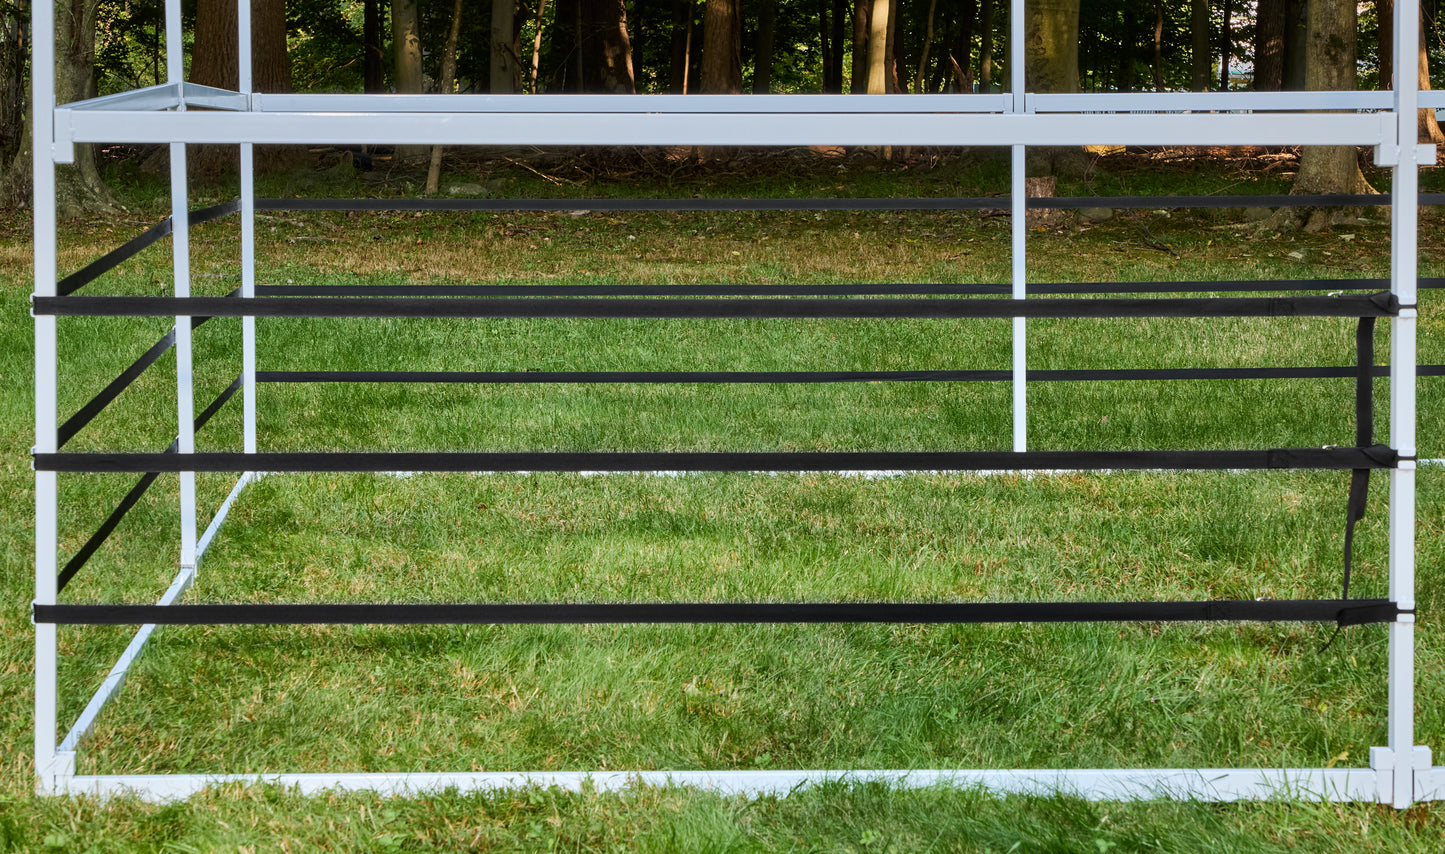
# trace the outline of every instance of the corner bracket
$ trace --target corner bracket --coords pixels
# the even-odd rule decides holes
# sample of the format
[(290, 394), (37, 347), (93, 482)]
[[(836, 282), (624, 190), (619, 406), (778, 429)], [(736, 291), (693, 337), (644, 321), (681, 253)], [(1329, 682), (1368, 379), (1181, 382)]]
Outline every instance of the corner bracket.
[(1432, 763), (1432, 750), (1427, 746), (1417, 745), (1412, 748), (1407, 756), (1401, 757), (1390, 747), (1372, 747), (1370, 751), (1370, 767), (1377, 774), (1377, 802), (1402, 809), (1428, 796), (1431, 791)]

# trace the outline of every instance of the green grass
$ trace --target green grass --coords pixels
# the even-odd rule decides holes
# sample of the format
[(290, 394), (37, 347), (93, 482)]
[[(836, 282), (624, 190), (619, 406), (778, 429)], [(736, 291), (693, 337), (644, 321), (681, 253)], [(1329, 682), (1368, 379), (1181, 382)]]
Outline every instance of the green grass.
[[(1068, 625), (1064, 626), (339, 627), (165, 628), (83, 749), (82, 772), (943, 767), (1365, 766), (1369, 747), (1383, 743), (1383, 627), (1331, 628), (1313, 625)], [(1346, 474), (1278, 473), (970, 477), (434, 475), (269, 476), (246, 490), (188, 601), (1003, 601), (1327, 597), (1337, 593)], [(0, 539), (5, 557), (0, 588), (0, 850), (344, 850), (1275, 851), (1440, 850), (1445, 809), (1429, 804), (1401, 813), (1369, 805), (1089, 804), (1066, 796), (995, 798), (978, 792), (835, 785), (752, 801), (666, 787), (574, 794), (545, 790), (401, 800), (364, 795), (306, 798), (273, 788), (223, 789), (167, 806), (30, 796), (31, 344), (23, 222), (0, 221), (0, 373), (15, 391), (0, 398)], [(1004, 281), (1007, 223), (970, 214), (286, 215), (261, 220), (262, 283), (779, 281)], [(1008, 384), (922, 384), (770, 387), (268, 385), (262, 391), (262, 449), (983, 449), (1009, 446)], [(1007, 324), (982, 322), (262, 321), (262, 369), (577, 370), (967, 369), (1007, 367)], [(1030, 445), (1038, 449), (1311, 446), (1353, 441), (1352, 381), (1033, 384)], [(1035, 231), (1029, 245), (1036, 282), (1374, 275), (1383, 269), (1387, 230), (1377, 223), (1323, 235), (1241, 241), (1226, 212), (1140, 214), (1088, 228)], [(1029, 361), (1036, 368), (1350, 364), (1354, 348), (1350, 321), (1033, 321)], [(72, 601), (153, 600), (175, 572), (175, 477), (163, 478), (65, 594)], [(1432, 467), (1420, 474), (1419, 742), (1436, 745), (1445, 730), (1440, 621), (1445, 479)], [(62, 320), (62, 414), (73, 411), (165, 330), (164, 321)], [(73, 441), (75, 449), (162, 449), (174, 434), (174, 362), (167, 357)], [(64, 722), (71, 721), (128, 638), (127, 629), (63, 629)], [(990, 191), (997, 170), (912, 167), (850, 176), (860, 195)], [(129, 476), (62, 477), (62, 552), (74, 550), (130, 485)], [(644, 194), (822, 195), (842, 179), (797, 173), (708, 188), (706, 175), (640, 187)], [(195, 230), (196, 292), (217, 295), (235, 287), (236, 225), (223, 220)], [(197, 332), (198, 403), (218, 393), (237, 373), (238, 323), (216, 319)], [(1240, 179), (1227, 168), (1180, 177), (1103, 173), (1073, 192), (1211, 192)], [(1385, 593), (1384, 477), (1357, 535), (1354, 596)], [(169, 259), (161, 244), (90, 287), (96, 293), (164, 293)], [(67, 222), (63, 253), (67, 270), (143, 226)], [(1439, 441), (1443, 380), (1421, 380), (1421, 455), (1445, 456)], [(1420, 361), (1445, 362), (1438, 293), (1425, 294)], [(198, 437), (202, 449), (239, 449), (239, 398)], [(294, 172), (263, 193), (341, 194), (334, 180)], [(1439, 223), (1426, 217), (1423, 274), (1438, 274)], [(231, 485), (228, 476), (200, 476), (201, 505), (214, 509)], [(552, 184), (510, 175), (506, 193), (548, 195)], [(1141, 246), (1143, 223), (1182, 258)], [(160, 203), (131, 190), (138, 223)]]

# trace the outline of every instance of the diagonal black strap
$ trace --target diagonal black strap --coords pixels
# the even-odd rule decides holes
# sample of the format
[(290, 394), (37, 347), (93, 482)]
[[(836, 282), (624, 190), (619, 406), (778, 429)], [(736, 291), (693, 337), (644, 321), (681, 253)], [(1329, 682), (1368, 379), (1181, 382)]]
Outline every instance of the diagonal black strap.
[[(1361, 317), (1358, 323), (1356, 337), (1356, 446), (1363, 448), (1374, 444), (1373, 414), (1374, 348), (1375, 318)], [(1370, 469), (1362, 468), (1352, 470), (1347, 507), (1343, 549), (1342, 599), (1348, 599), (1352, 565), (1353, 541), (1356, 523), (1364, 517), (1367, 505)]]
[(162, 625), (429, 624), (730, 624), (753, 623), (936, 623), (943, 624), (1124, 622), (1333, 622), (1340, 626), (1393, 621), (1402, 611), (1388, 599), (1367, 600), (1243, 600), (1148, 602), (887, 603), (458, 603), (216, 604), (160, 605), (97, 604), (34, 605), (36, 623), (99, 625), (155, 624)]
[[(173, 218), (167, 217), (136, 237), (75, 272), (57, 282), (57, 293), (62, 296), (69, 295), (173, 232)], [(233, 201), (188, 212), (188, 222), (192, 226), (217, 219), (238, 211), (241, 204)]]
[[(97, 530), (65, 565), (57, 576), (57, 593), (61, 592), (106, 540), (159, 476), (159, 470), (144, 473)], [(238, 376), (195, 420), (195, 429), (200, 430), (242, 386), (243, 378)], [(162, 453), (175, 454), (178, 448), (178, 442), (174, 442)]]

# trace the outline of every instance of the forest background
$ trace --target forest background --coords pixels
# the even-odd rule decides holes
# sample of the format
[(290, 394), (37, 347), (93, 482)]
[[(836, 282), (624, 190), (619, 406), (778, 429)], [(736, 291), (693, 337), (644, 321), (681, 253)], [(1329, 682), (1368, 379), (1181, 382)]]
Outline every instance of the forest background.
[[(1008, 87), (1009, 4), (994, 0), (523, 0), (252, 0), (255, 91), (543, 93), (919, 93), (1006, 91)], [(1028, 89), (1035, 92), (1343, 89), (1389, 87), (1392, 0), (1031, 0), (1026, 9)], [(164, 82), (164, 0), (58, 0), (58, 99), (61, 103)], [(0, 205), (28, 205), (28, 4), (25, 0), (0, 0)], [(188, 51), (187, 80), (224, 88), (237, 88), (236, 5), (234, 0), (185, 0), (183, 11)], [(101, 208), (110, 203), (91, 151), (84, 151), (62, 194), (62, 208)], [(1426, 89), (1445, 55), (1438, 2), (1422, 3), (1418, 79)], [(1314, 180), (1308, 191), (1360, 192), (1364, 181), (1356, 170), (1339, 167)], [(1422, 139), (1445, 142), (1432, 115), (1422, 111)]]

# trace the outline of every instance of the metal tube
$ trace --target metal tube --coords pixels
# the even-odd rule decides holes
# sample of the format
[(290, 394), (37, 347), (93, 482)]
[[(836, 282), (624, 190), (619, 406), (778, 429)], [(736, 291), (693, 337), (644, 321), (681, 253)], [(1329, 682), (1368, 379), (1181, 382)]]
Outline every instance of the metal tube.
[[(1399, 468), (1391, 472), (1389, 496), (1389, 597), (1406, 611), (1415, 608), (1415, 530), (1416, 380), (1416, 313), (1418, 165), (1417, 127), (1418, 85), (1416, 63), (1419, 38), (1418, 0), (1405, 0), (1394, 5), (1394, 95), (1399, 153), (1392, 171), (1391, 250), (1391, 287), (1405, 308), (1391, 321), (1390, 442), (1402, 458)], [(1404, 615), (1389, 627), (1388, 676), (1388, 747), (1393, 756), (1393, 781), (1391, 803), (1397, 808), (1407, 807), (1414, 800), (1414, 615)]]
[[(178, 297), (190, 296), (190, 267), (186, 147), (184, 143), (172, 143), (170, 147), (174, 294)], [(194, 453), (193, 353), (190, 317), (177, 316), (175, 333), (178, 427), (178, 451), (182, 454)], [(180, 527), (180, 562), (183, 567), (195, 567), (197, 538), (195, 473), (183, 471), (179, 473)]]
[[(56, 199), (51, 116), (55, 105), (54, 6), (49, 3), (32, 4), (32, 95), (34, 295), (51, 296), (56, 295)], [(35, 625), (35, 768), (39, 790), (45, 792), (59, 784), (52, 776), (56, 755), (58, 692), (58, 649), (56, 625)], [(35, 451), (50, 452), (58, 447), (57, 414), (58, 329), (55, 317), (35, 317)], [(57, 598), (58, 528), (58, 481), (55, 472), (35, 473), (35, 603), (54, 604)]]
[[(248, 299), (255, 297), (255, 209), (253, 144), (243, 143), (240, 147), (241, 239), (241, 298)], [(256, 425), (257, 419), (256, 352), (256, 334), (255, 317), (242, 317), (242, 352), (243, 450), (247, 453), (255, 453), (257, 449)]]
[[(1026, 296), (1026, 241), (1027, 237), (1026, 216), (1025, 145), (1014, 145), (1011, 152), (1012, 183), (1011, 196), (1011, 216), (1012, 298), (1023, 300)], [(1027, 451), (1027, 358), (1025, 318), (1015, 317), (1012, 321), (1012, 420), (1013, 430), (1012, 445), (1015, 452)]]

